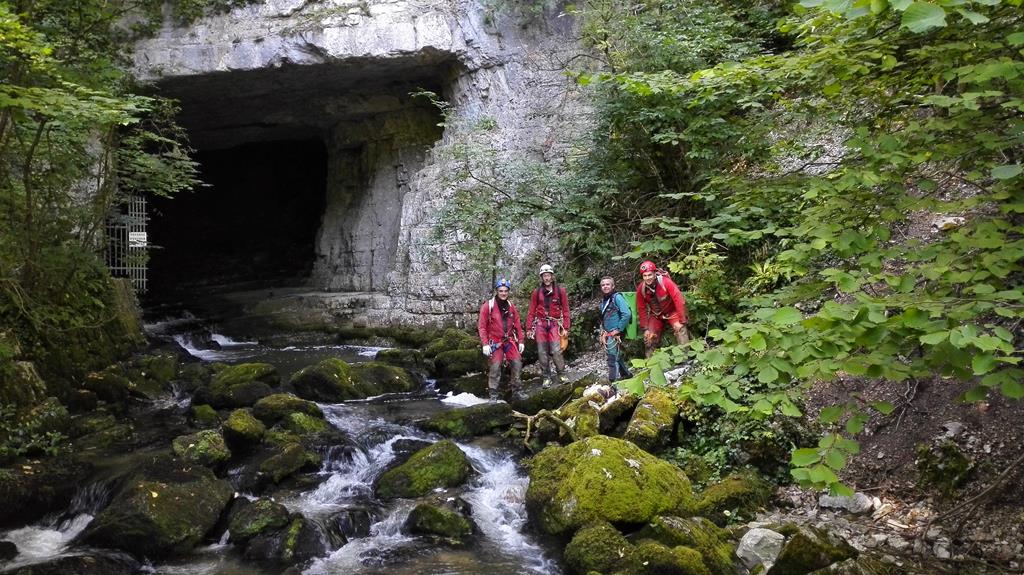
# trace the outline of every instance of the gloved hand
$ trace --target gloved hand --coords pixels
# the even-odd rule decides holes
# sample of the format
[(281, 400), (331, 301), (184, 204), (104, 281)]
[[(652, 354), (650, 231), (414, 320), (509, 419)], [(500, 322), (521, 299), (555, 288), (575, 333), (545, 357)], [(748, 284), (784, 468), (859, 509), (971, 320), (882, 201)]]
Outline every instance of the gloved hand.
[(524, 350), (524, 346), (525, 347), (523, 343), (519, 343), (518, 346), (519, 353), (522, 354)]
[(535, 335), (535, 330), (531, 329), (526, 332), (526, 338), (529, 339), (534, 339)]
[(483, 345), (482, 348), (482, 352), (485, 357), (489, 357), (491, 353), (491, 347), (488, 345)]
[(607, 332), (602, 332), (599, 337), (599, 342), (603, 345), (607, 344), (606, 343)]

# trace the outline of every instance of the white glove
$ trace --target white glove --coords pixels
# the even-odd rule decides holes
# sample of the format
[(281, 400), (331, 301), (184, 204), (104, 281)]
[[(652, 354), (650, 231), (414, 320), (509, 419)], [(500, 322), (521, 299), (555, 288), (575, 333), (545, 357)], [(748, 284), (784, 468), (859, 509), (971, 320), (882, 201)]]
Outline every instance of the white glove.
[(491, 347), (488, 345), (483, 345), (482, 348), (482, 352), (485, 357), (489, 357), (491, 353)]
[(519, 353), (522, 354), (524, 350), (524, 345), (523, 343), (519, 343), (518, 346)]

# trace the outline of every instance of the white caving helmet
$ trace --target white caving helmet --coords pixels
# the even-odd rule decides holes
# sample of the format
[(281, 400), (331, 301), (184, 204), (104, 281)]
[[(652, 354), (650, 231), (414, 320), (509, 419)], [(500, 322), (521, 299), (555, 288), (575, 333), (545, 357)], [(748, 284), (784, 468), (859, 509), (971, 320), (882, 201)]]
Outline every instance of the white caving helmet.
[(540, 267), (539, 271), (539, 275), (543, 275), (545, 273), (550, 273), (554, 275), (555, 271), (553, 267), (548, 264), (544, 264)]

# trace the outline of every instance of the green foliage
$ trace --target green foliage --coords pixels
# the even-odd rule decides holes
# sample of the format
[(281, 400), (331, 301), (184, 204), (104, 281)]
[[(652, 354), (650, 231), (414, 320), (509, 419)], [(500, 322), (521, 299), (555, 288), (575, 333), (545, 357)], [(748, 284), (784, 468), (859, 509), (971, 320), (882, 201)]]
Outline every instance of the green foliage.
[(4, 463), (25, 455), (55, 455), (65, 446), (66, 436), (61, 432), (50, 429), (42, 417), (24, 417), (11, 405), (0, 405), (0, 463)]
[[(616, 21), (611, 6), (599, 2), (581, 9), (592, 46), (605, 56), (605, 70), (581, 72), (578, 77), (599, 99), (603, 122), (593, 158), (605, 166), (602, 174), (645, 208), (640, 222), (645, 232), (625, 258), (662, 258), (689, 296), (695, 322), (708, 322), (707, 339), (647, 360), (626, 388), (662, 383), (664, 369), (686, 357), (696, 358), (696, 368), (684, 380), (679, 394), (706, 409), (753, 421), (802, 416), (801, 399), (807, 386), (843, 375), (899, 381), (937, 378), (965, 389), (964, 399), (979, 400), (994, 390), (1010, 398), (1022, 398), (1019, 325), (1024, 309), (1020, 264), (1024, 255), (1020, 113), (1024, 106), (1024, 36), (1018, 0), (953, 3), (806, 0), (780, 21), (775, 35), (757, 28), (758, 20), (708, 2), (646, 5)], [(792, 476), (801, 483), (846, 492), (837, 475), (859, 448), (853, 438), (873, 415), (892, 413), (894, 406), (852, 396), (848, 402), (823, 411), (820, 420), (829, 430), (816, 446), (791, 452)], [(689, 27), (689, 16), (718, 10), (725, 15), (716, 24)], [(683, 50), (687, 39), (702, 37), (706, 52)], [(768, 13), (782, 15), (769, 4), (760, 5)]]

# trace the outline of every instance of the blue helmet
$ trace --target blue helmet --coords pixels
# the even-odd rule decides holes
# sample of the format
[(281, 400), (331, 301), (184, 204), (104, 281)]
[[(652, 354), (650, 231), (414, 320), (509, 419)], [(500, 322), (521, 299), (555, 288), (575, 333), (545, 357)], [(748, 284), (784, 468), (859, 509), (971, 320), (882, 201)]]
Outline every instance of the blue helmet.
[(503, 277), (498, 279), (495, 283), (495, 290), (501, 287), (505, 287), (511, 290), (511, 283), (509, 279)]

